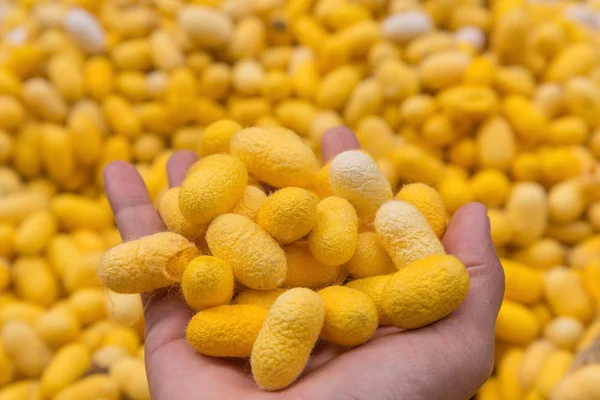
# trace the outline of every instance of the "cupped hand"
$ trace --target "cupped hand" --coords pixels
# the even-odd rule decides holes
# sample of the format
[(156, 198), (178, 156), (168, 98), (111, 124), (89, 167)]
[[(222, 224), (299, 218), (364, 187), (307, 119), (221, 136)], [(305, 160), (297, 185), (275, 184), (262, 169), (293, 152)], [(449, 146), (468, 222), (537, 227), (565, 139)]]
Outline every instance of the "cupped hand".
[[(485, 206), (471, 202), (458, 210), (451, 219), (443, 240), (447, 252), (456, 256), (467, 266), (471, 279), (469, 293), (461, 306), (449, 316), (427, 327), (411, 331), (401, 331), (393, 327), (380, 328), (373, 339), (361, 346), (350, 350), (323, 342), (318, 343), (305, 371), (297, 381), (287, 389), (272, 393), (261, 391), (253, 381), (248, 360), (229, 360), (207, 357), (196, 353), (185, 338), (186, 326), (194, 312), (187, 306), (178, 289), (174, 287), (143, 295), (146, 322), (145, 359), (152, 400), (241, 399), (267, 398), (298, 399), (398, 399), (419, 400), (450, 399), (465, 400), (475, 393), (490, 375), (493, 363), (495, 321), (504, 293), (504, 276), (490, 236), (490, 228)], [(117, 160), (106, 167), (104, 173), (105, 189), (123, 239), (127, 241), (166, 229), (151, 201), (143, 181), (134, 166)], [(324, 162), (343, 151), (360, 147), (354, 134), (346, 128), (333, 128), (324, 135), (322, 146)], [(187, 151), (175, 152), (168, 163), (167, 170), (170, 187), (179, 187), (189, 168), (197, 159), (194, 153)]]

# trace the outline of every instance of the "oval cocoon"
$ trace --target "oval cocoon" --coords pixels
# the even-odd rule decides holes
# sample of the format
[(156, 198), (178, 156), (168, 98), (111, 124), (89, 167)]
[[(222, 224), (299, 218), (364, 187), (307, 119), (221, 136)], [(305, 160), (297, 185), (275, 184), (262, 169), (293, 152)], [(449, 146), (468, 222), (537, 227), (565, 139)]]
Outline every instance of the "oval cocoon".
[(335, 283), (342, 273), (342, 268), (339, 266), (328, 266), (316, 260), (305, 243), (295, 243), (288, 246), (284, 249), (287, 257), (287, 275), (283, 286), (292, 287), (320, 288)]
[(303, 143), (299, 137), (261, 128), (254, 127), (243, 129), (235, 134), (230, 143), (230, 151), (232, 155), (242, 160), (246, 166), (250, 174), (262, 181), (276, 187), (284, 187), (291, 186), (304, 187), (309, 185), (313, 182), (319, 166), (317, 158), (310, 148)]
[(378, 275), (352, 281), (346, 284), (346, 287), (361, 291), (372, 299), (378, 311), (378, 321), (380, 326), (386, 325), (390, 325), (390, 322), (383, 309), (383, 291), (386, 285), (391, 278), (391, 275)]
[(403, 186), (396, 196), (397, 200), (405, 201), (415, 206), (423, 215), (427, 220), (437, 236), (440, 240), (445, 232), (448, 220), (446, 212), (446, 208), (443, 199), (436, 189), (428, 185), (421, 183), (412, 183)]
[(203, 159), (196, 163), (183, 182), (179, 194), (179, 205), (181, 212), (185, 218), (198, 224), (208, 223), (217, 216), (229, 212), (238, 202), (242, 197), (248, 182), (247, 170), (241, 161), (229, 155), (221, 154), (214, 154)]
[(252, 348), (267, 315), (267, 309), (251, 305), (224, 305), (207, 309), (199, 312), (191, 319), (186, 332), (186, 337), (188, 341), (197, 352), (204, 355), (218, 357), (246, 357), (250, 356)]
[(378, 275), (393, 274), (396, 269), (390, 257), (382, 245), (377, 234), (372, 232), (362, 232), (358, 234), (356, 249), (352, 257), (347, 263), (348, 272), (355, 278), (364, 278)]
[(185, 300), (191, 306), (198, 310), (210, 307), (226, 304), (230, 302), (233, 295), (234, 285), (234, 279), (231, 266), (226, 262), (216, 257), (210, 256), (201, 256), (192, 260), (185, 269), (182, 278), (181, 286)]
[(278, 288), (270, 290), (264, 291), (249, 289), (245, 289), (240, 292), (235, 299), (233, 304), (247, 304), (257, 306), (268, 310), (279, 296), (284, 293), (288, 289)]
[(415, 329), (428, 325), (445, 317), (455, 310), (462, 303), (468, 292), (470, 279), (467, 271), (462, 262), (452, 255), (442, 255), (440, 256), (432, 256), (410, 263), (393, 275), (385, 287), (383, 295), (383, 305), (384, 311), (394, 326), (403, 329)]
[(275, 240), (257, 224), (246, 216), (235, 214), (225, 214), (215, 219), (210, 225), (206, 234), (206, 240), (212, 254), (226, 261), (232, 266), (234, 275), (241, 283), (253, 289), (266, 290), (277, 288), (284, 281), (287, 271), (286, 257), (283, 250)]
[(291, 384), (302, 372), (309, 358), (323, 325), (324, 317), (324, 306), (320, 297), (314, 291), (304, 288), (294, 288), (280, 295), (272, 306), (252, 350), (251, 359), (252, 372), (257, 385), (266, 390), (279, 390)]
[(205, 234), (207, 228), (207, 224), (200, 224), (192, 222), (185, 218), (181, 212), (179, 206), (179, 196), (180, 188), (176, 187), (168, 190), (161, 196), (158, 207), (159, 214), (169, 231), (177, 233), (192, 241), (195, 241)]

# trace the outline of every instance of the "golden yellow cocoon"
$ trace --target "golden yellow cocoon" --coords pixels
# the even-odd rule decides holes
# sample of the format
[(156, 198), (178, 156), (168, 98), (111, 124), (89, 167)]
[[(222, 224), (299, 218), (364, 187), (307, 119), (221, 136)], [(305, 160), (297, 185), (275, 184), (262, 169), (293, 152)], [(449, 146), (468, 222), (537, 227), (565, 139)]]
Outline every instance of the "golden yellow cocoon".
[(400, 191), (396, 194), (395, 198), (409, 203), (415, 206), (423, 215), (427, 220), (434, 231), (437, 237), (441, 239), (446, 229), (448, 220), (446, 210), (443, 199), (437, 191), (432, 187), (422, 183), (413, 183), (404, 185)]
[(573, 362), (574, 356), (572, 353), (566, 350), (556, 350), (548, 357), (535, 381), (535, 389), (541, 394), (543, 398), (548, 398), (556, 385), (560, 382), (569, 371)]
[(534, 384), (535, 380), (547, 359), (550, 355), (555, 350), (555, 346), (547, 339), (537, 339), (528, 346), (524, 353), (522, 362), (518, 371), (519, 377), (519, 382), (524, 391), (528, 391), (532, 386)]
[(256, 186), (252, 185), (248, 185), (245, 190), (243, 196), (237, 204), (232, 208), (231, 213), (243, 215), (249, 218), (254, 220), (262, 203), (266, 200), (267, 196), (263, 190)]
[(185, 269), (182, 278), (181, 285), (184, 297), (188, 304), (198, 310), (230, 303), (233, 294), (234, 286), (234, 279), (231, 267), (228, 263), (216, 257), (208, 256), (201, 256), (192, 260)]
[(362, 232), (358, 234), (356, 248), (352, 257), (348, 261), (346, 266), (350, 274), (355, 278), (364, 278), (372, 276), (390, 274), (396, 270), (394, 265), (390, 257), (382, 245), (377, 234), (372, 232)]
[(551, 400), (568, 400), (591, 399), (596, 399), (600, 398), (600, 385), (598, 385), (598, 380), (600, 377), (600, 364), (593, 364), (584, 366), (579, 369), (566, 375), (562, 381), (552, 388)]
[(358, 218), (353, 207), (347, 200), (335, 196), (331, 196), (320, 201), (317, 206), (317, 223), (309, 235), (309, 248), (312, 254), (317, 260), (326, 265), (331, 266), (341, 265), (347, 262), (352, 256), (356, 248), (358, 233)]
[(223, 154), (214, 154), (201, 160), (192, 168), (182, 184), (179, 194), (179, 207), (181, 212), (186, 219), (199, 224), (207, 223), (219, 215), (229, 212), (238, 202), (242, 197), (248, 182), (248, 175), (243, 163), (234, 157)]
[(395, 273), (386, 285), (383, 294), (383, 309), (393, 325), (402, 329), (413, 329), (425, 326), (444, 318), (460, 306), (467, 294), (470, 280), (469, 275), (463, 263), (454, 256), (446, 255), (434, 255), (412, 262)]
[(207, 309), (197, 313), (189, 322), (186, 333), (186, 338), (195, 350), (201, 354), (218, 357), (246, 357), (250, 356), (253, 346), (267, 315), (267, 310), (256, 305), (224, 305)]
[(38, 334), (51, 348), (56, 349), (76, 340), (79, 336), (81, 332), (81, 325), (76, 315), (68, 306), (64, 306), (59, 303), (44, 313), (37, 321), (35, 326)]
[(573, 270), (560, 265), (547, 271), (544, 278), (546, 300), (551, 309), (556, 315), (563, 316), (571, 316), (578, 319), (584, 323), (588, 323), (593, 314), (593, 302), (586, 292), (579, 274)]
[(540, 273), (529, 266), (516, 261), (505, 259), (501, 260), (505, 275), (505, 296), (507, 299), (519, 302), (523, 304), (531, 305), (540, 301), (544, 294), (544, 284), (542, 275)]
[(242, 126), (236, 122), (231, 120), (221, 120), (216, 122), (215, 122), (206, 127), (200, 139), (198, 146), (198, 154), (202, 157), (217, 153), (229, 153), (229, 144), (231, 139), (235, 133), (242, 129)]
[(309, 191), (301, 188), (291, 187), (287, 187), (277, 191), (266, 199), (260, 207), (256, 216), (256, 222), (260, 226), (268, 233), (281, 243), (285, 244), (293, 242), (305, 236), (312, 230), (316, 223), (317, 215), (317, 202)]
[(72, 384), (61, 391), (53, 398), (56, 400), (94, 400), (100, 398), (108, 400), (118, 400), (120, 397), (120, 391), (115, 381), (111, 378), (103, 374), (92, 374), (79, 381)]
[(385, 286), (391, 278), (391, 275), (378, 275), (352, 281), (346, 284), (347, 287), (361, 291), (372, 299), (378, 311), (378, 320), (379, 326), (388, 325), (392, 325), (384, 310), (383, 305), (383, 294)]
[(123, 243), (107, 251), (101, 258), (98, 269), (99, 276), (105, 286), (111, 290), (120, 293), (142, 293), (171, 285), (174, 280), (180, 280), (185, 267), (190, 261), (198, 255), (198, 251), (195, 245), (179, 234), (168, 232), (161, 232), (139, 239)]
[(225, 214), (215, 219), (209, 226), (206, 235), (206, 240), (212, 254), (226, 261), (232, 266), (234, 275), (241, 283), (252, 289), (267, 290), (276, 288), (284, 281), (287, 270), (286, 258), (283, 250), (275, 240), (257, 224), (247, 217), (236, 214)]
[(548, 203), (545, 189), (540, 184), (533, 182), (516, 183), (512, 189), (505, 206), (506, 213), (512, 232), (512, 242), (519, 245), (525, 245), (531, 243), (542, 236), (546, 229), (548, 221)]
[(42, 340), (31, 326), (25, 323), (17, 321), (3, 323), (1, 334), (2, 342), (9, 358), (15, 366), (17, 372), (24, 377), (33, 378), (39, 377), (50, 362), (52, 357), (51, 351)]
[(311, 184), (319, 167), (317, 159), (312, 150), (301, 141), (299, 137), (261, 128), (245, 128), (234, 135), (230, 143), (230, 150), (232, 155), (242, 160), (246, 166), (250, 174), (262, 181), (276, 187), (283, 187), (292, 186), (305, 187)]
[(500, 384), (500, 389), (503, 399), (517, 399), (522, 397), (522, 390), (519, 382), (518, 367), (522, 364), (523, 356), (523, 350), (519, 348), (509, 347), (501, 357), (498, 364), (497, 373)]
[(179, 208), (179, 198), (180, 188), (176, 187), (168, 190), (160, 197), (158, 208), (159, 213), (168, 230), (181, 235), (191, 241), (195, 241), (205, 234), (207, 228), (207, 225), (192, 222), (184, 217)]
[(44, 371), (41, 378), (41, 391), (44, 396), (51, 398), (61, 390), (77, 380), (86, 372), (90, 365), (90, 351), (84, 344), (76, 343), (66, 345), (62, 348), (53, 356), (52, 360)]
[(540, 329), (539, 323), (534, 313), (523, 305), (509, 300), (504, 300), (500, 309), (497, 319), (495, 331), (496, 338), (510, 344), (519, 345), (526, 345), (538, 336)]
[(322, 338), (333, 343), (345, 346), (354, 346), (362, 344), (369, 340), (374, 334), (378, 325), (378, 313), (377, 308), (373, 300), (366, 294), (358, 290), (343, 286), (331, 286), (319, 291), (318, 293), (322, 300), (325, 307), (325, 318), (321, 335)]
[(347, 199), (354, 207), (359, 217), (372, 217), (383, 203), (392, 199), (393, 195), (391, 187), (388, 181), (378, 168), (373, 159), (362, 151), (352, 150), (338, 154), (331, 162), (328, 174), (331, 189), (335, 195)]
[(376, 215), (375, 222), (375, 228), (384, 247), (390, 255), (395, 266), (399, 269), (412, 262), (429, 256), (446, 254), (443, 246), (425, 217), (417, 208), (408, 202), (395, 200), (382, 205)]
[(12, 274), (15, 292), (20, 298), (45, 307), (51, 306), (57, 299), (59, 295), (59, 286), (53, 273), (45, 259), (40, 257), (20, 257), (14, 263), (12, 269)]
[(306, 243), (294, 243), (284, 248), (287, 259), (287, 275), (283, 285), (287, 287), (305, 287), (314, 289), (323, 287), (334, 283), (340, 278), (343, 273), (341, 266), (327, 266), (315, 259), (311, 253)]
[(39, 211), (29, 215), (19, 226), (16, 231), (14, 247), (17, 253), (23, 255), (32, 255), (40, 252), (46, 248), (51, 238), (57, 230), (57, 224), (52, 214), (47, 211)]
[(288, 289), (280, 288), (265, 291), (250, 289), (245, 289), (238, 294), (235, 298), (233, 302), (235, 304), (244, 304), (257, 306), (268, 310), (279, 296), (284, 293)]
[(124, 357), (115, 361), (111, 366), (109, 372), (110, 377), (116, 382), (123, 393), (133, 400), (150, 400), (149, 388), (147, 379), (146, 370), (143, 359), (131, 357)]
[(319, 296), (310, 289), (302, 288), (293, 288), (279, 296), (269, 311), (263, 326), (259, 333), (252, 349), (251, 360), (252, 373), (257, 384), (265, 390), (279, 390), (291, 384), (302, 372), (322, 329), (325, 314), (323, 302)]
[(113, 223), (113, 218), (110, 210), (98, 201), (74, 194), (68, 193), (63, 193), (53, 197), (51, 203), (51, 209), (59, 224), (64, 230), (72, 230), (81, 228), (85, 229), (100, 230), (111, 227)]
[(76, 291), (68, 298), (68, 305), (83, 325), (86, 325), (106, 319), (107, 315), (107, 308), (105, 304), (106, 299), (106, 295), (103, 289), (99, 288), (89, 288)]

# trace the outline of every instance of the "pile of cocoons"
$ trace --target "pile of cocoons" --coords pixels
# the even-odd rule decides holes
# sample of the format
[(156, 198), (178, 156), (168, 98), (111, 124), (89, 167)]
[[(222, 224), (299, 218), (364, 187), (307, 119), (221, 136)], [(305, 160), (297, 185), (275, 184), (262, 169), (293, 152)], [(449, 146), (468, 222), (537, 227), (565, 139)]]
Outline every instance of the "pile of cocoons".
[(427, 184), (415, 183), (404, 186), (394, 198), (391, 185), (368, 154), (359, 150), (343, 151), (321, 169), (314, 153), (295, 132), (281, 127), (241, 127), (224, 119), (206, 128), (229, 147), (229, 152), (207, 155), (192, 166), (180, 187), (170, 189), (159, 199), (158, 210), (168, 230), (118, 245), (104, 253), (99, 265), (100, 278), (107, 288), (118, 293), (144, 293), (179, 283), (188, 306), (198, 311), (187, 326), (187, 340), (199, 354), (218, 357), (249, 357), (255, 382), (264, 390), (277, 390), (287, 387), (301, 374), (318, 339), (347, 347), (358, 346), (372, 338), (379, 326), (391, 325), (405, 330), (421, 328), (446, 317), (461, 304), (469, 289), (469, 273), (456, 257), (446, 254), (440, 239), (445, 230), (447, 218), (444, 204), (438, 192)]

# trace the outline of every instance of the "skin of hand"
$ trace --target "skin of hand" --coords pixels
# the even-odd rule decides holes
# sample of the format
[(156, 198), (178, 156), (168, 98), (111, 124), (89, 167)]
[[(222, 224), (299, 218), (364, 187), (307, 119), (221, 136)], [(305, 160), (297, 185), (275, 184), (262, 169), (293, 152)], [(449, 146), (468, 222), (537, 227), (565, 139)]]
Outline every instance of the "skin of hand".
[[(448, 317), (424, 328), (404, 332), (392, 327), (380, 328), (373, 339), (362, 346), (349, 350), (323, 342), (318, 343), (304, 373), (292, 386), (274, 393), (261, 391), (252, 380), (248, 360), (228, 360), (203, 356), (196, 353), (185, 339), (186, 326), (194, 312), (187, 306), (177, 286), (142, 295), (145, 311), (146, 334), (145, 339), (145, 359), (152, 400), (242, 399), (352, 399), (465, 400), (475, 393), (491, 374), (494, 355), (494, 333), (496, 318), (504, 294), (504, 274), (492, 242), (486, 208), (480, 203), (469, 203), (456, 212), (449, 223), (443, 242), (447, 252), (456, 256), (467, 266), (471, 278), (468, 296), (459, 308)], [(150, 199), (142, 178), (131, 164), (116, 160), (104, 169), (105, 189), (123, 239), (127, 241), (166, 229)], [(353, 133), (345, 127), (329, 129), (323, 137), (322, 151), (325, 162), (340, 152), (361, 147)], [(170, 158), (167, 168), (170, 187), (179, 187), (189, 168), (198, 158), (192, 151), (178, 151)]]

